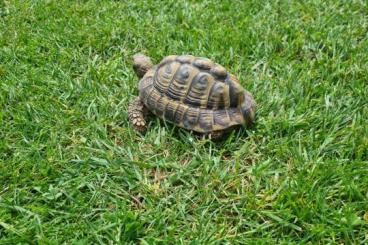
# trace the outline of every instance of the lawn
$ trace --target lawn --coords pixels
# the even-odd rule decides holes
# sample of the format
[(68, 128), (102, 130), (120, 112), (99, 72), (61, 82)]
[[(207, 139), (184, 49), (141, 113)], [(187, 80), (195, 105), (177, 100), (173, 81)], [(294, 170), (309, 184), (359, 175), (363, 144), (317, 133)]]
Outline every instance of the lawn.
[[(255, 1), (176, 1), (5, 1), (0, 3), (0, 244), (117, 244), (130, 243), (153, 244), (287, 244), (291, 243), (330, 244), (368, 244), (368, 3), (364, 1)], [(136, 134), (128, 124), (127, 109), (130, 100), (138, 94), (138, 80), (132, 69), (132, 54), (143, 51), (157, 63), (168, 54), (189, 54), (208, 57), (223, 65), (240, 79), (243, 86), (253, 94), (258, 104), (256, 123), (251, 128), (234, 131), (229, 137), (217, 142), (196, 138), (186, 131), (154, 118), (147, 133), (143, 135)]]

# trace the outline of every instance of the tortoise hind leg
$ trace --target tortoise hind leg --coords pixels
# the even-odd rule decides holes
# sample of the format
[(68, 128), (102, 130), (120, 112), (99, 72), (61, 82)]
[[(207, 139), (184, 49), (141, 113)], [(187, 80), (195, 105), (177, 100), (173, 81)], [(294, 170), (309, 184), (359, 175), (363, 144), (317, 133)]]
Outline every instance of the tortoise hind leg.
[(217, 130), (219, 131), (214, 131), (210, 133), (207, 133), (197, 134), (197, 137), (202, 139), (206, 139), (215, 140), (215, 141), (220, 139), (224, 137), (228, 132), (227, 130)]
[(148, 113), (147, 109), (139, 97), (136, 97), (129, 105), (128, 110), (128, 114), (129, 120), (131, 124), (135, 130), (141, 133), (144, 133), (147, 129), (146, 117)]
[(212, 132), (208, 135), (210, 139), (215, 140), (222, 139), (220, 138), (224, 137), (227, 132), (226, 130), (220, 130)]

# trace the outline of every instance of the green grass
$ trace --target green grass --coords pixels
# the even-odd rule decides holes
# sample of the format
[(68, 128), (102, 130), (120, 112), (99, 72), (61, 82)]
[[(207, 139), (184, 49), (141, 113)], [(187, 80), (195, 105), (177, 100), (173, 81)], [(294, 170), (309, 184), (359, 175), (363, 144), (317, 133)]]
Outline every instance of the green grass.
[[(368, 6), (366, 1), (176, 1), (140, 1), (0, 1), (0, 244), (43, 244), (140, 243), (245, 244), (302, 243), (319, 244), (368, 244)], [(146, 136), (137, 135), (128, 124), (127, 109), (130, 100), (137, 95), (137, 79), (132, 69), (132, 54), (143, 51), (157, 62), (168, 54), (191, 54), (208, 57), (228, 68), (254, 96), (258, 104), (257, 122), (251, 129), (236, 131), (223, 141), (215, 143), (195, 138), (189, 133), (157, 119), (152, 121)]]

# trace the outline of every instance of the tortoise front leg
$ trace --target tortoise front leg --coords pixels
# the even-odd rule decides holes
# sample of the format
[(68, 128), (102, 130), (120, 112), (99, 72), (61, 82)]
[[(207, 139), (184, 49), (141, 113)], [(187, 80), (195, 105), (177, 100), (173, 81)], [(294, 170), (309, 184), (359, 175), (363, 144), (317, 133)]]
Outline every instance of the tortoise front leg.
[(147, 129), (146, 117), (148, 113), (148, 110), (138, 96), (129, 104), (128, 110), (128, 114), (129, 120), (131, 124), (135, 130), (141, 133), (144, 133)]

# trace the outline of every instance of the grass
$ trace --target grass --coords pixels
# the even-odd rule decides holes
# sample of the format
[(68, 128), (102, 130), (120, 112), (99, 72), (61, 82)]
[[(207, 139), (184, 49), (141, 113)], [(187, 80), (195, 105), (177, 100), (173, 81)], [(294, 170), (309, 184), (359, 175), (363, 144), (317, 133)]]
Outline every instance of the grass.
[[(0, 244), (89, 244), (93, 243), (190, 244), (275, 244), (303, 243), (318, 244), (368, 244), (368, 15), (367, 1), (229, 1), (140, 1), (0, 1)], [(257, 121), (253, 128), (238, 130), (223, 141), (215, 143), (197, 139), (187, 132), (157, 119), (152, 120), (148, 133), (144, 136), (136, 134), (127, 123), (127, 107), (130, 100), (137, 95), (137, 78), (133, 73), (131, 56), (137, 52), (145, 52), (157, 62), (166, 55), (183, 53), (209, 57), (228, 68), (254, 96), (258, 104)]]

